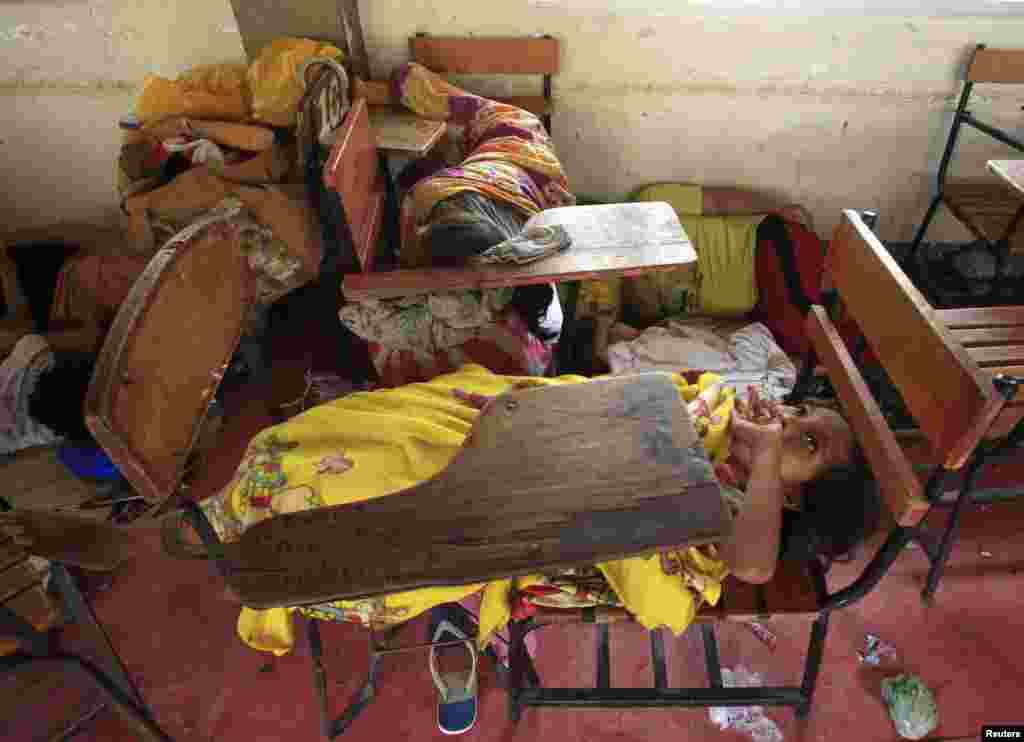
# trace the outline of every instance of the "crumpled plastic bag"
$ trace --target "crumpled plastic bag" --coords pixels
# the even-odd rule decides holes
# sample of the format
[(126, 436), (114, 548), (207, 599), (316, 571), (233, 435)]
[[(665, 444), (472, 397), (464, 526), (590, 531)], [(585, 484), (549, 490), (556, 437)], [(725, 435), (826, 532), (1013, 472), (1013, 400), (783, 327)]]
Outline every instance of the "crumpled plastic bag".
[(246, 83), (247, 66), (238, 64), (220, 64), (195, 67), (173, 80), (153, 75), (147, 75), (135, 105), (135, 115), (143, 124), (174, 116), (179, 116), (222, 121), (245, 121), (249, 114)]
[[(709, 717), (721, 730), (732, 729), (749, 735), (754, 742), (783, 742), (783, 736), (774, 721), (765, 716), (762, 705), (748, 707), (709, 707)], [(763, 685), (762, 677), (739, 664), (734, 670), (722, 668), (723, 687), (747, 687)]]
[(918, 740), (929, 734), (937, 727), (939, 721), (937, 705), (930, 690), (918, 676), (902, 674), (881, 681), (882, 694), (898, 734), (905, 739)]
[(254, 119), (276, 126), (286, 127), (295, 125), (299, 103), (305, 88), (298, 74), (304, 62), (312, 57), (330, 57), (343, 62), (343, 51), (329, 44), (309, 39), (283, 37), (274, 40), (262, 48), (258, 56), (249, 67), (247, 78), (249, 90), (252, 98), (252, 114)]

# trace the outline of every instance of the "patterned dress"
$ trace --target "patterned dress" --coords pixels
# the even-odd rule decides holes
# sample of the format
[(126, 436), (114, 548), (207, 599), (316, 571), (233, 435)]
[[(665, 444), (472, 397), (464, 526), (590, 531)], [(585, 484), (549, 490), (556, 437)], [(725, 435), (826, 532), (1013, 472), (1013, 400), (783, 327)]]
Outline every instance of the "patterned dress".
[(462, 192), (474, 192), (516, 207), (527, 217), (549, 208), (574, 205), (575, 199), (568, 189), (568, 182), (549, 135), (536, 115), (519, 108), (471, 94), (447, 82), (421, 65), (410, 63), (400, 68), (393, 77), (393, 97), (422, 118), (447, 121), (464, 127), (462, 146), (465, 158), (460, 165), (443, 169), (417, 182), (405, 196), (401, 208), (401, 262), (408, 267), (421, 267), (431, 264), (428, 256), (419, 241), (428, 228), (431, 211), (440, 201)]
[[(408, 179), (400, 210), (401, 249), (400, 262), (411, 269), (432, 264), (423, 238), (439, 215), (438, 204), (459, 193), (472, 192), (513, 208), (526, 219), (545, 209), (576, 204), (552, 142), (541, 121), (533, 113), (460, 90), (419, 64), (404, 64), (393, 77), (393, 98), (423, 118), (446, 121), (464, 127), (461, 149), (465, 157), (458, 166), (448, 167), (425, 161), (414, 163), (414, 176)], [(502, 374), (543, 375), (552, 363), (551, 345), (532, 335), (515, 311), (507, 306), (512, 297), (511, 289), (490, 289), (481, 291), (444, 292), (348, 304), (339, 312), (342, 324), (369, 343), (371, 358), (382, 381), (389, 386), (427, 380), (472, 361)], [(484, 218), (479, 214), (460, 212), (449, 203), (440, 207), (446, 220), (472, 221)], [(552, 308), (561, 327), (561, 308)]]

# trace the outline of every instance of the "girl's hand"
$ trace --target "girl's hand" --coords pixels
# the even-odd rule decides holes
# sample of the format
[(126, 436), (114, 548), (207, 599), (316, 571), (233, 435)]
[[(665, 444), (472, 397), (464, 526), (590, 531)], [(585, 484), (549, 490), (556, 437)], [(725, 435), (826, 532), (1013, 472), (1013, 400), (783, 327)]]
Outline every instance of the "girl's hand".
[(763, 424), (781, 420), (781, 414), (778, 403), (773, 400), (762, 398), (756, 387), (748, 386), (748, 399), (745, 401), (737, 399), (735, 409), (739, 415), (748, 421)]
[(732, 419), (732, 453), (749, 471), (759, 459), (770, 457), (774, 458), (777, 467), (781, 454), (782, 434), (781, 415), (775, 402), (761, 399), (755, 389), (751, 389), (746, 403), (737, 402), (737, 412)]

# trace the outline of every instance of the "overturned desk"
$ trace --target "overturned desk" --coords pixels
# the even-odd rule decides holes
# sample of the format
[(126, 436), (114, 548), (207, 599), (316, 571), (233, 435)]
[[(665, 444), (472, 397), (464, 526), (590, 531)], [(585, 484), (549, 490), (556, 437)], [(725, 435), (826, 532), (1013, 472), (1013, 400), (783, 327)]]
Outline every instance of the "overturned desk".
[(390, 298), (432, 292), (492, 288), (631, 276), (654, 272), (696, 267), (697, 256), (673, 209), (666, 203), (652, 202), (568, 207), (547, 210), (531, 218), (527, 227), (562, 226), (572, 240), (571, 246), (565, 251), (523, 266), (471, 266), (455, 268), (403, 269), (392, 271), (351, 274), (344, 277), (343, 291), (347, 299), (354, 301)]

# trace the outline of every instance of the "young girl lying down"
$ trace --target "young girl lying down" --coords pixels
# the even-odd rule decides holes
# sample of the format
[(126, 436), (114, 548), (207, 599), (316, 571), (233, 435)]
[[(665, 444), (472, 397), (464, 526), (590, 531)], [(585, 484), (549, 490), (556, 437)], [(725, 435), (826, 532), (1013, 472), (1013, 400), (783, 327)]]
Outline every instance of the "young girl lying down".
[[(851, 431), (840, 414), (820, 406), (784, 407), (763, 399), (753, 390), (744, 403), (713, 374), (704, 374), (692, 384), (678, 374), (672, 376), (687, 404), (736, 515), (731, 533), (723, 544), (669, 551), (658, 557), (639, 557), (600, 563), (593, 568), (452, 587), (424, 588), (357, 600), (343, 600), (296, 609), (318, 618), (379, 625), (401, 623), (434, 606), (482, 592), (480, 635), (482, 645), (508, 621), (513, 611), (529, 611), (531, 605), (624, 605), (646, 627), (666, 626), (678, 634), (688, 626), (702, 602), (717, 603), (726, 574), (751, 583), (769, 581), (779, 558), (830, 559), (847, 552), (875, 528), (879, 508)], [(479, 410), (499, 394), (515, 387), (586, 383), (586, 377), (533, 378), (498, 376), (479, 366), (468, 366), (427, 383), (356, 394), (318, 406), (284, 423), (255, 436), (234, 477), (222, 492), (201, 505), (222, 540), (235, 541), (248, 526), (277, 514), (359, 501), (400, 491), (440, 472), (464, 444)], [(254, 610), (243, 607), (238, 627), (241, 638), (255, 648), (282, 653), (292, 647), (291, 609)], [(199, 541), (184, 523), (180, 539), (195, 545)]]

